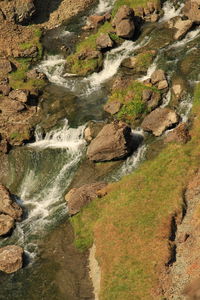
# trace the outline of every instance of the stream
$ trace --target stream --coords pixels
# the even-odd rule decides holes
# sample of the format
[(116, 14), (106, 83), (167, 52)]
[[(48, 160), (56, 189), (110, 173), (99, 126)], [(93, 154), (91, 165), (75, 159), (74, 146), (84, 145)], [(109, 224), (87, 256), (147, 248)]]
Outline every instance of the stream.
[[(154, 70), (161, 67), (167, 74), (169, 82), (177, 76), (187, 78), (187, 91), (177, 108), (183, 122), (187, 122), (192, 105), (192, 92), (194, 85), (199, 79), (200, 58), (197, 57), (194, 65), (188, 74), (182, 74), (182, 64), (196, 51), (196, 47), (200, 45), (200, 28), (194, 28), (180, 41), (170, 41), (166, 43), (163, 36), (163, 23), (180, 14), (182, 5), (176, 10), (168, 0), (163, 7), (164, 15), (157, 24), (145, 24), (141, 34), (137, 41), (125, 41), (122, 45), (107, 52), (102, 71), (95, 73), (84, 78), (65, 73), (65, 58), (59, 53), (46, 53), (42, 62), (37, 66), (38, 70), (46, 74), (50, 83), (46, 88), (39, 108), (43, 113), (43, 117), (35, 132), (35, 142), (9, 152), (10, 175), (9, 180), (9, 187), (24, 210), (24, 218), (22, 222), (18, 223), (11, 237), (0, 240), (1, 246), (16, 243), (24, 248), (26, 254), (25, 267), (14, 275), (1, 274), (0, 279), (1, 284), (0, 295), (0, 300), (36, 300), (40, 299), (57, 300), (65, 300), (92, 299), (92, 288), (85, 270), (85, 258), (82, 254), (78, 254), (73, 247), (73, 233), (68, 221), (67, 210), (64, 196), (71, 186), (78, 186), (94, 177), (98, 180), (117, 181), (123, 176), (132, 172), (145, 158), (145, 154), (148, 150), (148, 143), (142, 142), (137, 150), (126, 161), (109, 163), (105, 167), (95, 166), (85, 160), (86, 143), (83, 137), (83, 133), (88, 121), (94, 120), (98, 122), (104, 121), (107, 117), (103, 109), (103, 105), (106, 101), (108, 96), (107, 82), (120, 71), (120, 64), (126, 58), (134, 55), (139, 48), (147, 48), (152, 43), (159, 41), (159, 50), (153, 63), (149, 68), (146, 75), (137, 79), (142, 81), (150, 77)], [(100, 0), (94, 12), (98, 14), (102, 14), (110, 10), (114, 2), (113, 0)], [(66, 42), (78, 33), (72, 31), (67, 26), (58, 32), (60, 36)], [(171, 94), (170, 89), (163, 99), (162, 107), (168, 107), (171, 100)], [(145, 141), (146, 136), (139, 127), (132, 131)], [(79, 281), (76, 287), (75, 281)]]

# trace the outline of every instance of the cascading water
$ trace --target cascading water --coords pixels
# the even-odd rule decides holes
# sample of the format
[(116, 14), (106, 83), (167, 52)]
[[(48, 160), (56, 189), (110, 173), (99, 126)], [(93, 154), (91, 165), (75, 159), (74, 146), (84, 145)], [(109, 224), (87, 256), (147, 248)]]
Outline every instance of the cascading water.
[(112, 9), (113, 5), (116, 0), (99, 0), (99, 3), (96, 9), (95, 10), (95, 14), (100, 15), (110, 11)]

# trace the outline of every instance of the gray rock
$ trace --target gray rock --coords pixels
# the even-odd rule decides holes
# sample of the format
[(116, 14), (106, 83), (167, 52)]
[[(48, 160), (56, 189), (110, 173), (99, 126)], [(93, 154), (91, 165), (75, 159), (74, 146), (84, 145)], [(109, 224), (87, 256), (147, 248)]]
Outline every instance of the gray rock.
[(74, 188), (69, 191), (65, 197), (66, 202), (67, 200), (68, 212), (70, 215), (74, 215), (79, 212), (82, 208), (88, 204), (93, 200), (98, 197), (104, 195), (104, 194), (105, 193), (100, 191), (105, 188), (107, 184), (103, 182), (97, 182), (99, 183), (88, 184), (83, 186), (79, 188)]
[(118, 159), (122, 159), (131, 154), (133, 147), (133, 142), (131, 132), (131, 128), (126, 125), (127, 124), (121, 123), (112, 123), (104, 126), (95, 139), (91, 143), (88, 147), (87, 153), (87, 157), (92, 161), (108, 161)]
[(11, 245), (1, 248), (0, 249), (0, 270), (8, 274), (13, 273), (22, 268), (23, 258), (22, 258), (24, 250), (19, 246)]
[(176, 112), (170, 109), (166, 108), (157, 108), (157, 109), (151, 112), (150, 114), (145, 117), (141, 125), (142, 129), (146, 131), (151, 132), (156, 136), (160, 136), (166, 129), (170, 128), (178, 123), (179, 119), (179, 117), (176, 113)]
[(96, 43), (97, 49), (103, 50), (102, 49), (112, 48), (114, 44), (112, 40), (109, 35), (110, 34), (99, 34), (101, 35), (97, 38)]

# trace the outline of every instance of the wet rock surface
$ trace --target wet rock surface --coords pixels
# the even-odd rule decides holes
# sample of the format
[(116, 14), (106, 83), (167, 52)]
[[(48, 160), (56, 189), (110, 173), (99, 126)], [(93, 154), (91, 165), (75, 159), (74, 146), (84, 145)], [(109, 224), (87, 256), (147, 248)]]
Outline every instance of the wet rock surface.
[(6, 187), (1, 184), (0, 185), (0, 213), (6, 214), (15, 219), (16, 220), (20, 220), (22, 216), (22, 210), (20, 206), (12, 200), (10, 193)]
[(13, 273), (22, 268), (23, 260), (23, 252), (24, 252), (22, 248), (18, 246), (12, 245), (11, 246), (7, 246), (2, 248), (0, 248), (0, 270), (8, 274)]
[(70, 215), (74, 215), (79, 212), (82, 208), (88, 204), (94, 199), (106, 193), (102, 190), (106, 187), (107, 184), (103, 182), (98, 182), (100, 183), (96, 183), (85, 185), (79, 188), (74, 188), (69, 191), (65, 197), (65, 199), (67, 202), (68, 212)]

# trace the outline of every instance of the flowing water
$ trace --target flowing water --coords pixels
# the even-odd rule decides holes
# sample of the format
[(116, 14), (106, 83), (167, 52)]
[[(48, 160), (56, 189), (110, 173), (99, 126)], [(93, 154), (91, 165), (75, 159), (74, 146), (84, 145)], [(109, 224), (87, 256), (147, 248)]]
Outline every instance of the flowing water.
[[(134, 56), (138, 49), (148, 46), (157, 34), (156, 27), (150, 31), (149, 36), (143, 35), (135, 42), (126, 40), (121, 46), (111, 50), (106, 54), (102, 71), (93, 74), (85, 78), (78, 77), (74, 74), (66, 74), (65, 69), (65, 58), (60, 54), (47, 54), (44, 59), (37, 68), (46, 74), (51, 83), (46, 89), (40, 109), (45, 112), (35, 134), (35, 142), (13, 151), (9, 154), (10, 166), (10, 188), (17, 196), (16, 200), (24, 207), (24, 220), (18, 224), (11, 237), (8, 237), (1, 241), (1, 245), (16, 243), (24, 247), (29, 263), (25, 268), (12, 276), (2, 275), (1, 281), (0, 300), (24, 300), (28, 299), (71, 300), (86, 299), (79, 296), (67, 296), (66, 289), (73, 290), (72, 285), (64, 287), (65, 283), (60, 287), (61, 277), (56, 277), (63, 268), (67, 272), (64, 266), (57, 263), (62, 258), (54, 257), (53, 253), (41, 255), (41, 249), (46, 253), (44, 241), (51, 250), (56, 242), (60, 243), (56, 236), (52, 241), (50, 233), (49, 241), (44, 239), (47, 233), (55, 232), (58, 225), (67, 220), (67, 211), (64, 196), (70, 186), (77, 171), (85, 158), (86, 145), (82, 135), (87, 121), (92, 120), (100, 121), (106, 119), (102, 107), (108, 97), (107, 81), (118, 73), (122, 61), (129, 56)], [(149, 68), (146, 75), (137, 79), (142, 81), (150, 77), (154, 70), (161, 67), (167, 72), (169, 81), (176, 76), (181, 76), (186, 57), (190, 59), (196, 49), (196, 44), (200, 44), (199, 27), (189, 32), (182, 41), (169, 41), (161, 46), (153, 63)], [(139, 147), (127, 160), (116, 165), (106, 176), (104, 175), (101, 179), (112, 181), (118, 180), (123, 176), (133, 171), (145, 157), (148, 146), (143, 142), (144, 133), (139, 129), (132, 133), (137, 135)], [(192, 104), (191, 93), (195, 80), (199, 80), (198, 75), (200, 61), (198, 61), (188, 77), (188, 87), (187, 92), (177, 109), (183, 121), (187, 121)], [(182, 5), (177, 11), (169, 1), (164, 4), (164, 15), (157, 26), (180, 14)], [(102, 14), (110, 10), (114, 2), (113, 0), (100, 0), (94, 13)], [(162, 107), (167, 107), (171, 100), (171, 90), (163, 98)], [(65, 39), (69, 39), (72, 33), (66, 29), (59, 32), (60, 36)], [(66, 277), (70, 282), (71, 274), (66, 273)], [(39, 292), (44, 291), (41, 298)], [(162, 26), (159, 30), (162, 36)], [(10, 288), (12, 291), (9, 295)]]

